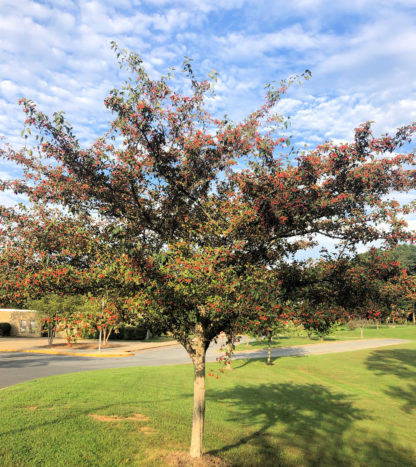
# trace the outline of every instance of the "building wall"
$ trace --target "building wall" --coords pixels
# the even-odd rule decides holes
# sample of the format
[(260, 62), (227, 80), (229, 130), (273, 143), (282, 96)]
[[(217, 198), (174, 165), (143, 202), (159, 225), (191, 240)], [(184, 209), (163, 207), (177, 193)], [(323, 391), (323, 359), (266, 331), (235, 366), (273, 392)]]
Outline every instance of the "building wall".
[(40, 324), (37, 318), (37, 312), (33, 310), (4, 309), (3, 309), (0, 309), (0, 322), (8, 322), (11, 326), (11, 336), (39, 337), (41, 335), (40, 330)]

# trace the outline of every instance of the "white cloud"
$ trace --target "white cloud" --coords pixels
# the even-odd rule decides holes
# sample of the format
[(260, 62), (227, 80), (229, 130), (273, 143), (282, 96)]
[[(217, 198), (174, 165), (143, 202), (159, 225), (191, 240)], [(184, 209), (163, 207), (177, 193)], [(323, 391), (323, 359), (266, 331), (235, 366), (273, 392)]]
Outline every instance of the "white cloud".
[(12, 207), (19, 203), (27, 203), (28, 201), (27, 197), (19, 195), (15, 195), (13, 192), (8, 190), (9, 191), (0, 191), (0, 205), (3, 206), (8, 207)]

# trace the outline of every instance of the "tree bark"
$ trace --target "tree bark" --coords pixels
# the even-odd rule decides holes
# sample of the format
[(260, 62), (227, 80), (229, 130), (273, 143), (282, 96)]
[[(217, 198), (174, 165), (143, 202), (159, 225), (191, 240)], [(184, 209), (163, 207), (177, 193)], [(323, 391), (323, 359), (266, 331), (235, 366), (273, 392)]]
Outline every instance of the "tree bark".
[(359, 337), (363, 338), (364, 337), (363, 333), (364, 329), (362, 326), (360, 329), (361, 333), (361, 336)]
[(272, 334), (269, 330), (268, 335), (268, 345), (267, 356), (268, 354), (267, 361), (267, 365), (272, 365), (271, 358), (271, 348)]
[(51, 324), (53, 323), (48, 323), (48, 344), (50, 347), (53, 343), (53, 342), (55, 335), (55, 327)]
[(112, 325), (111, 327), (107, 328), (104, 328), (103, 337), (103, 346), (107, 346), (108, 341), (113, 329)]
[(191, 441), (190, 456), (193, 457), (198, 458), (202, 456), (203, 439), (205, 415), (205, 354), (206, 350), (203, 341), (200, 337), (196, 337), (197, 341), (194, 355), (192, 357), (194, 368), (194, 398), (193, 417)]
[(416, 320), (415, 311), (413, 311), (412, 314), (413, 321), (413, 325), (416, 325)]
[(233, 337), (234, 336), (230, 335), (228, 336), (227, 337), (227, 346), (226, 359), (226, 363), (224, 369), (227, 370), (232, 370), (231, 363), (231, 358), (233, 351)]

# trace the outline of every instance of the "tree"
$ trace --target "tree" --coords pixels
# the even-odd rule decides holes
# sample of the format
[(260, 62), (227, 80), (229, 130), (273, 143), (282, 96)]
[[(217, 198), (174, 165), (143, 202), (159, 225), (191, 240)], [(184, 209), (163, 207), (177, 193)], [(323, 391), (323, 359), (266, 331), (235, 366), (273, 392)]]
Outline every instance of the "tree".
[(68, 295), (48, 294), (36, 300), (29, 300), (28, 303), (30, 307), (38, 312), (41, 323), (46, 327), (48, 335), (48, 345), (52, 345), (57, 332), (64, 332), (66, 337), (67, 343), (69, 345), (78, 338), (82, 336), (82, 332), (85, 328), (86, 319), (85, 310), (88, 305), (88, 297), (81, 295)]
[(404, 307), (408, 310), (408, 314), (412, 313), (411, 314), (412, 320), (414, 325), (416, 325), (415, 307), (416, 299), (416, 275), (408, 275), (406, 271), (403, 271), (403, 274), (401, 278), (400, 285), (400, 295), (406, 306)]
[[(377, 253), (383, 255), (387, 255), (391, 261), (399, 262), (402, 268), (406, 270), (409, 275), (416, 275), (416, 246), (411, 244), (399, 244), (396, 248), (390, 249), (386, 251), (380, 248), (376, 250)], [(365, 252), (362, 256), (366, 257), (370, 254)]]
[(107, 296), (89, 297), (85, 302), (81, 310), (79, 311), (77, 316), (84, 331), (88, 332), (93, 335), (98, 332), (99, 340), (98, 349), (101, 350), (101, 345), (106, 346), (112, 332), (118, 328), (122, 323), (121, 319), (120, 306), (114, 298), (111, 298)]
[[(1, 210), (3, 243), (1, 254), (3, 265), (11, 263), (24, 270), (26, 277), (35, 277), (43, 285), (63, 291), (101, 287), (100, 281), (126, 299), (126, 303), (139, 317), (156, 323), (161, 330), (169, 330), (187, 351), (194, 364), (194, 406), (190, 456), (201, 456), (205, 407), (205, 354), (210, 342), (222, 331), (229, 335), (252, 310), (244, 296), (245, 279), (277, 268), (296, 252), (314, 246), (316, 233), (339, 239), (343, 249), (353, 249), (357, 243), (383, 239), (390, 244), (410, 237), (400, 217), (401, 207), (385, 197), (392, 191), (407, 191), (415, 186), (414, 154), (396, 154), (397, 149), (412, 138), (416, 125), (401, 127), (394, 136), (373, 137), (369, 123), (359, 126), (351, 144), (326, 143), (307, 153), (288, 153), (289, 139), (278, 132), (285, 121), (272, 113), (275, 105), (296, 77), (276, 88), (269, 85), (265, 104), (240, 123), (212, 117), (203, 106), (213, 81), (197, 81), (189, 62), (184, 62), (184, 73), (190, 79), (187, 93), (174, 89), (172, 75), (151, 80), (137, 54), (122, 52), (114, 45), (121, 64), (133, 73), (133, 78), (120, 89), (113, 89), (104, 104), (116, 115), (109, 131), (88, 148), (82, 148), (62, 113), (55, 113), (53, 119), (38, 111), (33, 101), (22, 100), (28, 130), (40, 138), (38, 150), (3, 148), (2, 156), (21, 165), (25, 176), (23, 180), (4, 180), (0, 186), (28, 196), (32, 204), (24, 210), (18, 208)], [(52, 217), (57, 225), (47, 235), (56, 238), (53, 251), (39, 240), (46, 235), (43, 228), (29, 234), (28, 225), (38, 218), (40, 224), (52, 225)], [(13, 274), (7, 285), (10, 294), (21, 281)], [(80, 236), (80, 245), (69, 242), (71, 229)], [(28, 242), (32, 246), (29, 263), (22, 253)], [(49, 204), (60, 206), (52, 216)], [(53, 266), (45, 261), (44, 256), (53, 258)], [(63, 279), (57, 283), (57, 270)]]
[[(63, 326), (64, 330), (68, 331), (67, 336), (71, 336), (71, 328), (68, 322), (68, 318), (71, 318), (70, 322), (71, 324), (74, 312), (74, 304), (73, 297), (65, 297), (54, 294), (49, 294), (40, 299), (29, 301), (29, 306), (38, 312), (40, 321), (45, 328), (47, 329), (48, 343), (51, 346), (56, 335), (57, 329), (59, 324), (67, 324)], [(64, 321), (65, 317), (67, 321)]]
[(391, 303), (391, 306), (395, 305), (395, 310), (391, 317), (394, 322), (397, 316), (406, 319), (411, 315), (413, 324), (416, 324), (415, 309), (416, 287), (416, 246), (412, 245), (399, 245), (398, 247), (390, 250), (384, 251), (380, 249), (373, 253), (390, 260), (390, 265), (397, 267), (395, 272), (392, 271), (391, 277), (385, 282), (384, 289), (385, 287), (384, 295), (388, 297)]
[(266, 363), (268, 365), (272, 365), (271, 356), (271, 346), (273, 338), (278, 332), (282, 332), (286, 323), (292, 318), (290, 309), (285, 304), (281, 289), (282, 282), (279, 277), (278, 271), (263, 268), (262, 270), (259, 269), (254, 277), (248, 277), (244, 297), (247, 302), (246, 306), (249, 311), (246, 318), (244, 328), (248, 330), (251, 334), (260, 337), (266, 336), (268, 344), (268, 353)]

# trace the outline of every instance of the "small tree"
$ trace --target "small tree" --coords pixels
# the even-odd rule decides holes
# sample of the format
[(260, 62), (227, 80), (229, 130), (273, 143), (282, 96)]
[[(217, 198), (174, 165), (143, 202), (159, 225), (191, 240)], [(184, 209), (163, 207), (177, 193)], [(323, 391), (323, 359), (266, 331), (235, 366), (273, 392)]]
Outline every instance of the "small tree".
[(271, 356), (271, 347), (273, 339), (277, 334), (283, 330), (284, 326), (290, 320), (290, 310), (283, 305), (283, 299), (281, 287), (282, 282), (277, 271), (271, 270), (264, 268), (258, 270), (253, 277), (249, 277), (246, 284), (245, 297), (247, 301), (247, 307), (249, 311), (245, 323), (245, 328), (249, 330), (251, 334), (257, 337), (266, 337), (268, 344), (268, 355), (266, 361), (267, 365), (272, 365)]
[(344, 319), (345, 311), (343, 308), (339, 308), (333, 305), (323, 303), (318, 305), (314, 305), (307, 302), (299, 305), (299, 309), (298, 309), (300, 320), (308, 334), (313, 333), (319, 336), (321, 342), (323, 342), (325, 337), (330, 334), (336, 324), (339, 324)]
[[(201, 457), (205, 407), (205, 355), (211, 341), (221, 332), (232, 333), (237, 323), (249, 316), (253, 309), (244, 296), (244, 281), (261, 271), (278, 269), (298, 251), (313, 246), (316, 233), (339, 239), (347, 251), (360, 242), (366, 243), (379, 239), (392, 243), (411, 238), (399, 216), (400, 207), (386, 196), (393, 191), (406, 191), (415, 187), (414, 154), (397, 154), (398, 148), (411, 139), (416, 125), (402, 127), (392, 136), (373, 137), (369, 122), (357, 128), (353, 142), (348, 144), (325, 143), (312, 151), (287, 158), (290, 141), (280, 130), (285, 120), (272, 111), (291, 81), (268, 87), (265, 104), (238, 124), (211, 116), (203, 105), (212, 82), (197, 80), (188, 61), (183, 69), (189, 80), (189, 93), (181, 93), (169, 84), (172, 76), (150, 79), (138, 55), (120, 52), (114, 44), (120, 60), (135, 76), (120, 89), (113, 89), (104, 104), (115, 114), (110, 130), (89, 148), (83, 149), (61, 112), (49, 119), (30, 100), (23, 100), (27, 129), (41, 138), (38, 150), (3, 148), (1, 156), (23, 166), (25, 180), (4, 180), (0, 187), (28, 195), (32, 205), (26, 209), (0, 209), (1, 237), (0, 270), (11, 271), (5, 282), (5, 298), (13, 294), (25, 296), (27, 289), (47, 290), (95, 292), (102, 290), (101, 278), (117, 296), (123, 296), (137, 316), (156, 323), (160, 328), (171, 332), (187, 351), (194, 364), (194, 406), (190, 456)], [(52, 203), (60, 207), (53, 212), (47, 205)]]
[(61, 331), (65, 332), (68, 343), (76, 339), (79, 329), (77, 325), (80, 323), (79, 315), (80, 309), (85, 304), (85, 298), (79, 295), (69, 296), (65, 296), (54, 294), (49, 294), (39, 299), (28, 302), (30, 307), (38, 312), (41, 323), (46, 327), (48, 335), (48, 345), (52, 345), (57, 331)]
[(83, 309), (78, 314), (78, 316), (81, 321), (82, 325), (90, 334), (95, 334), (98, 330), (99, 336), (99, 350), (101, 350), (101, 345), (106, 346), (110, 337), (111, 333), (121, 325), (121, 315), (116, 300), (112, 300), (107, 297), (89, 297), (89, 300), (83, 305)]

